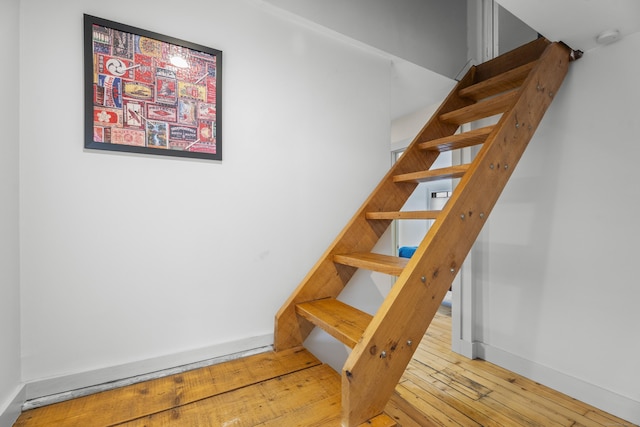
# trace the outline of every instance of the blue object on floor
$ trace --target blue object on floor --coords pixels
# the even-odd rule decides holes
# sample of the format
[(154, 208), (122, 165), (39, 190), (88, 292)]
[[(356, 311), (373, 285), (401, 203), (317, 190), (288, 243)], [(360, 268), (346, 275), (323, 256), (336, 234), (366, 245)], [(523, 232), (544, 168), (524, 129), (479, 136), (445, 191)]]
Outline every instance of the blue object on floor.
[(399, 248), (399, 257), (407, 258), (411, 258), (417, 248), (417, 246), (404, 246)]

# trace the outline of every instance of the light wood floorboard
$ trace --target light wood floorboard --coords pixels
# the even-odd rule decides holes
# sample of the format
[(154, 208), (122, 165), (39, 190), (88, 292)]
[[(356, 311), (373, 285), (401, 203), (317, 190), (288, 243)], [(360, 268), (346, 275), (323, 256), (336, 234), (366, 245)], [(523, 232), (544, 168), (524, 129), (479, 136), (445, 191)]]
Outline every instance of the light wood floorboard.
[[(141, 427), (166, 426), (277, 426), (281, 427), (340, 426), (340, 376), (302, 348), (278, 353), (270, 352), (87, 396), (27, 411), (20, 416), (14, 427), (58, 426), (106, 427), (111, 426)], [(390, 427), (395, 422), (402, 427), (457, 426), (572, 426), (576, 427), (633, 426), (632, 424), (532, 381), (484, 361), (467, 359), (450, 351), (451, 329), (450, 311), (441, 307), (416, 352), (385, 411), (387, 415), (372, 421), (369, 427)]]
[(402, 426), (572, 426), (598, 427), (607, 426), (633, 426), (635, 425), (514, 373), (482, 360), (470, 360), (451, 351), (451, 313), (449, 308), (441, 307), (398, 385), (395, 395), (387, 408), (387, 413), (395, 417)]

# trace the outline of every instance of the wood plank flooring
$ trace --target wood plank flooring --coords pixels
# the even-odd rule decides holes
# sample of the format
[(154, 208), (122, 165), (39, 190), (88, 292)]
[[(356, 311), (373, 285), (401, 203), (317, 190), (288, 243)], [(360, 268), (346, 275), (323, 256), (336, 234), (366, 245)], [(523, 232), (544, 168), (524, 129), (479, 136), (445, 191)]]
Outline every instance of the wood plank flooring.
[(450, 309), (441, 307), (396, 389), (396, 393), (387, 407), (385, 412), (394, 417), (404, 427), (453, 426), (572, 426), (598, 427), (607, 426), (635, 426), (628, 422), (525, 378), (483, 360), (471, 360), (450, 351), (451, 335), (451, 324)]
[[(148, 427), (159, 426), (275, 426), (281, 427), (340, 426), (340, 375), (303, 349), (296, 349), (278, 353), (270, 352), (87, 396), (24, 412), (13, 427), (62, 426), (101, 427), (106, 426)], [(467, 359), (450, 351), (451, 314), (442, 308), (430, 327), (386, 409), (386, 415), (369, 422), (368, 427), (390, 427), (396, 424), (402, 427), (459, 426), (630, 426), (634, 425), (484, 361)]]
[[(208, 426), (301, 426), (340, 426), (341, 384), (340, 375), (327, 365), (323, 364), (304, 348), (277, 352), (269, 352), (144, 382), (26, 411), (18, 419), (13, 427), (41, 427), (46, 426), (75, 427), (104, 427), (109, 426), (144, 427), (167, 426), (177, 427)], [(393, 427), (397, 424), (388, 416), (382, 415), (368, 422), (367, 427)]]

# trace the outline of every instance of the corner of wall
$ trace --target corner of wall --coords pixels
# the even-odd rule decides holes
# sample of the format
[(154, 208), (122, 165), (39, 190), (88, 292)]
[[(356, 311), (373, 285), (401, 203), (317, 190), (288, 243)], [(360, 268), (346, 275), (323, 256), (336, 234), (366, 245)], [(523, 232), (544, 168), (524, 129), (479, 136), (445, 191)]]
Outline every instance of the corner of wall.
[(3, 201), (0, 205), (0, 258), (0, 336), (2, 340), (0, 347), (0, 427), (11, 426), (19, 414), (21, 406), (24, 401), (25, 389), (20, 377), (21, 366), (20, 351), (21, 328), (20, 309), (20, 276), (19, 205), (19, 109), (17, 108), (19, 95), (19, 30), (20, 4), (19, 0), (0, 1), (0, 44), (5, 58), (0, 69), (0, 80), (11, 83), (6, 85), (3, 91), (4, 102), (0, 106), (0, 126), (3, 130), (3, 152), (0, 158), (0, 197)]
[(6, 406), (0, 406), (0, 427), (9, 427), (13, 425), (18, 418), (21, 412), (22, 407), (26, 400), (26, 385), (19, 385), (12, 397), (7, 403)]

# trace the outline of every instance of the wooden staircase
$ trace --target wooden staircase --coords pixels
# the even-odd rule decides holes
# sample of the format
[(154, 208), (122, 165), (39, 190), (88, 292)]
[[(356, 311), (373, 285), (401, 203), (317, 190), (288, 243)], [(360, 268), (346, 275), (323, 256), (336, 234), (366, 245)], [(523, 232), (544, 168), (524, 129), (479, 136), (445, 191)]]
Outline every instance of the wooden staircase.
[[(385, 406), (464, 260), (563, 80), (574, 54), (567, 46), (541, 38), (488, 62), (471, 68), (446, 99), (441, 106), (278, 312), (275, 321), (275, 348), (277, 352), (299, 347), (316, 325), (353, 349), (342, 370), (341, 422), (343, 426), (356, 426), (373, 419), (380, 422)], [(367, 269), (399, 277), (374, 317), (336, 299), (357, 269)], [(393, 220), (434, 219), (434, 223), (410, 259), (372, 253), (374, 246)], [(460, 177), (460, 182), (442, 211), (402, 212), (402, 207), (420, 182)], [(482, 144), (472, 163), (433, 170), (429, 169), (440, 153)], [(461, 125), (499, 114), (497, 124), (455, 134)]]

